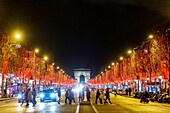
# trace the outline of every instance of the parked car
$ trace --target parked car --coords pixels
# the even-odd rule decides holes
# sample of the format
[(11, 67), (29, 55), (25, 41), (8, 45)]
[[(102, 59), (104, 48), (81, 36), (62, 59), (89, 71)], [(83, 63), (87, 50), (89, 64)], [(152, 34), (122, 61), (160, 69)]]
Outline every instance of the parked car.
[(140, 92), (136, 92), (134, 96), (134, 98), (136, 98), (140, 99), (142, 95), (142, 93)]
[(161, 95), (162, 94), (155, 93), (151, 96), (150, 101), (155, 102), (153, 101), (158, 101), (158, 99)]
[(41, 91), (39, 97), (40, 95), (40, 102), (44, 102), (46, 100), (52, 100), (50, 101), (56, 102), (57, 101), (57, 97), (55, 91), (52, 89), (49, 89)]
[(125, 95), (126, 94), (125, 91), (126, 90), (120, 89), (117, 91), (118, 96), (119, 95)]
[(163, 94), (158, 98), (158, 102), (162, 103), (163, 101), (164, 103), (164, 98), (169, 94), (165, 93), (167, 94)]

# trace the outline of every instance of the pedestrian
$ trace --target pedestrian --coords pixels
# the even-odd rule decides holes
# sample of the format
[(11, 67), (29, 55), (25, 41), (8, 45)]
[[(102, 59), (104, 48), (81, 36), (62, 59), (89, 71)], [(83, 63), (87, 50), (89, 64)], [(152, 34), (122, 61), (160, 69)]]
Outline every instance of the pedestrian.
[(99, 98), (100, 94), (99, 89), (97, 89), (96, 94), (96, 103), (97, 105), (97, 101)]
[(131, 96), (132, 89), (129, 87), (129, 96)]
[(26, 106), (29, 106), (29, 102), (32, 102), (33, 106), (34, 104), (32, 100), (32, 93), (30, 89), (28, 89), (28, 97)]
[(74, 93), (75, 92), (71, 90), (69, 103), (70, 105), (72, 102), (73, 101), (75, 103)]
[(4, 89), (4, 97), (7, 97), (7, 91), (8, 90)]
[(36, 101), (36, 92), (35, 87), (32, 92), (33, 97), (32, 101), (33, 103), (33, 108), (35, 106), (37, 102)]
[(79, 92), (79, 102), (83, 101), (83, 94), (82, 96), (83, 91), (81, 89)]
[(29, 106), (29, 101), (28, 97), (29, 89), (27, 89), (26, 92), (25, 97), (26, 103), (26, 107)]
[(58, 96), (59, 100), (58, 98), (58, 104), (60, 104), (61, 98), (61, 91), (59, 87), (58, 90)]
[(106, 101), (109, 100), (109, 103), (112, 104), (112, 102), (110, 100), (110, 95), (109, 88), (107, 88), (106, 91)]
[(126, 88), (126, 89), (125, 92), (126, 90), (126, 95), (128, 95), (128, 88)]
[(88, 101), (90, 102), (90, 95), (91, 93), (89, 89), (87, 88), (86, 92), (87, 100)]
[(27, 90), (24, 90), (24, 92), (22, 92), (22, 102), (20, 106), (22, 106), (24, 102), (28, 101), (27, 100), (26, 96)]
[(101, 90), (99, 98), (100, 102), (101, 105), (102, 103), (102, 101), (104, 97), (104, 92), (105, 91)]
[(69, 101), (69, 93), (70, 95), (69, 89), (66, 90), (65, 99), (65, 104), (67, 104), (67, 98)]

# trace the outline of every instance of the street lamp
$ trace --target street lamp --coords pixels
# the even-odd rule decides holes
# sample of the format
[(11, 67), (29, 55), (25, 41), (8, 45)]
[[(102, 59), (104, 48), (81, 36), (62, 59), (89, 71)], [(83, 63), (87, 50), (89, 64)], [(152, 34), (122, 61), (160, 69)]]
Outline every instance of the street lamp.
[(123, 60), (125, 58), (121, 57), (120, 56), (120, 60)]
[(108, 69), (112, 68), (110, 67), (112, 66), (108, 66)]
[(112, 65), (113, 66), (116, 64), (113, 62)]
[(131, 54), (133, 52), (130, 50), (128, 50), (128, 54)]
[(57, 70), (58, 69), (61, 67), (57, 66)]
[(48, 57), (46, 56), (44, 56), (44, 60), (47, 61), (48, 59)]
[(15, 36), (17, 40), (18, 39), (20, 38), (20, 34), (16, 34)]
[(55, 64), (56, 63), (52, 63), (53, 67)]
[(149, 35), (149, 38), (152, 39), (153, 37), (153, 35)]

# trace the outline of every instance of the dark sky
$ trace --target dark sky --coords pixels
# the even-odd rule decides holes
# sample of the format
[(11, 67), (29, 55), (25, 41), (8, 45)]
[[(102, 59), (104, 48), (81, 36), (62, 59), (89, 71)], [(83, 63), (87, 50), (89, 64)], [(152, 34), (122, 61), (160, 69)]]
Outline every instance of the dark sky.
[(50, 55), (50, 59), (55, 61), (56, 64), (64, 68), (67, 73), (72, 76), (73, 74), (73, 69), (78, 68), (88, 68), (92, 69), (93, 76), (97, 74), (106, 66), (110, 63), (118, 58), (119, 56), (130, 48), (133, 48), (141, 43), (145, 40), (148, 35), (152, 32), (152, 28), (161, 24), (169, 23), (168, 22), (170, 19), (170, 0), (0, 0), (0, 23), (6, 26), (9, 32), (11, 32), (15, 29), (23, 32), (25, 40), (29, 46), (33, 47), (41, 47), (41, 55), (46, 54)]

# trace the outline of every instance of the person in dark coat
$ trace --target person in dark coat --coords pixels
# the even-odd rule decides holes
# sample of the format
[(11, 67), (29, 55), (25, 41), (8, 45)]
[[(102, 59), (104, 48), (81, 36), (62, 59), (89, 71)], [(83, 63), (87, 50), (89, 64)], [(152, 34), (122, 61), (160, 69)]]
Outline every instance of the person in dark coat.
[(97, 105), (97, 101), (99, 98), (100, 94), (99, 89), (97, 89), (96, 96), (96, 103)]
[(30, 90), (28, 89), (27, 88), (25, 96), (26, 102), (26, 106), (29, 106), (29, 102), (28, 95), (30, 94), (28, 94)]
[(83, 94), (82, 96), (83, 91), (81, 91), (83, 90), (79, 91), (79, 102), (83, 101)]
[(106, 95), (105, 93), (106, 99), (106, 101), (109, 100), (109, 103), (112, 104), (112, 102), (110, 100), (110, 95), (109, 88), (106, 89)]
[(58, 99), (58, 104), (60, 104), (61, 96), (61, 91), (59, 87), (58, 91), (58, 95), (59, 101)]
[(67, 104), (67, 100), (69, 100), (69, 93), (70, 95), (69, 89), (67, 89), (65, 95), (65, 104)]
[(33, 97), (32, 102), (34, 107), (35, 106), (37, 102), (36, 101), (36, 92), (35, 87), (32, 92)]
[(26, 94), (27, 90), (23, 90), (25, 91), (22, 93), (22, 102), (20, 106), (22, 106), (24, 102), (27, 102)]
[(75, 104), (74, 92), (74, 91), (71, 90), (69, 103), (70, 105), (72, 103), (72, 99)]
[(91, 93), (89, 89), (87, 88), (86, 92), (87, 100), (88, 101), (90, 102), (90, 95)]
[(129, 90), (129, 96), (131, 96), (132, 89), (130, 87)]

